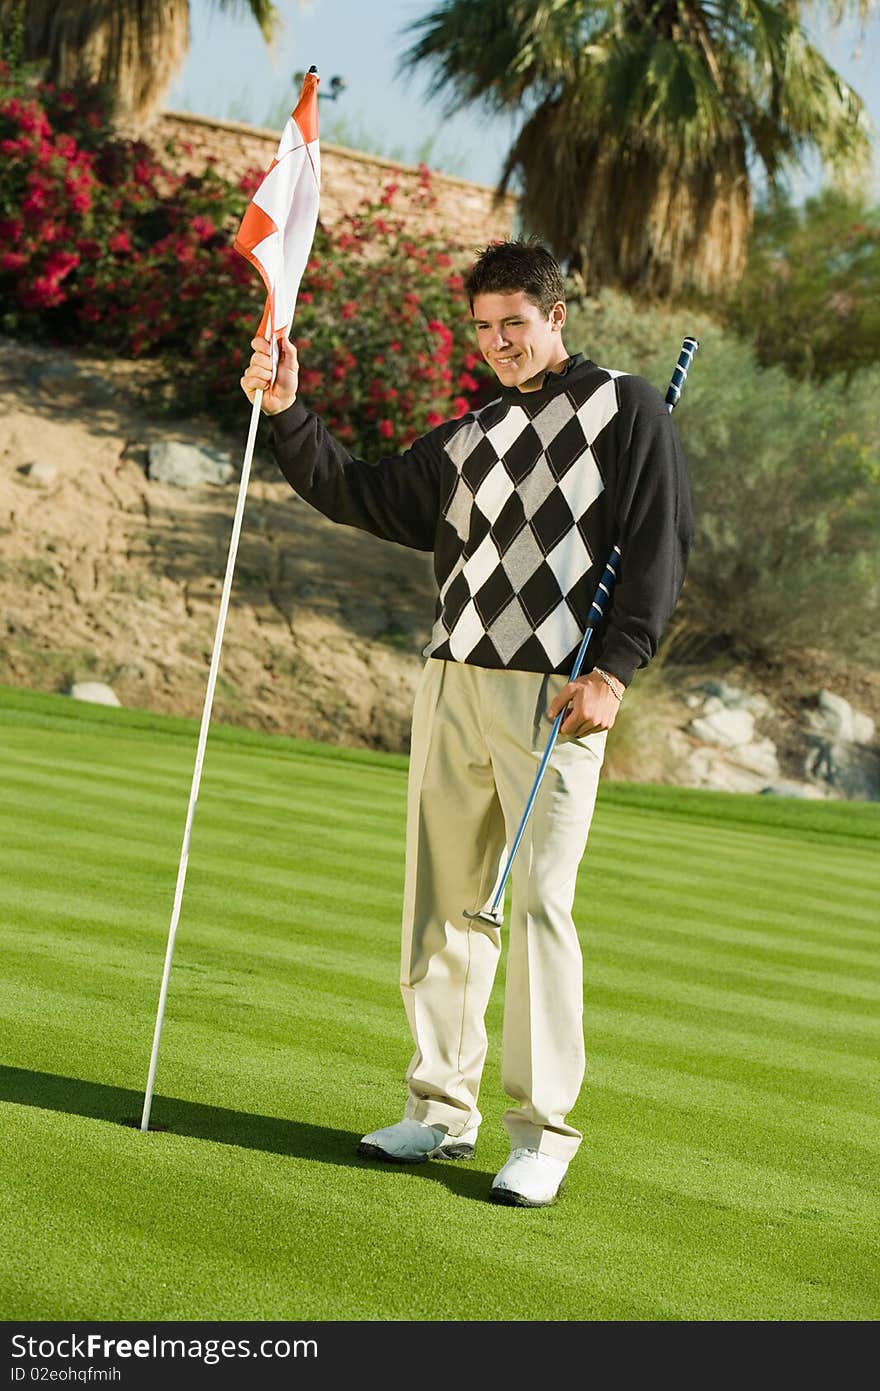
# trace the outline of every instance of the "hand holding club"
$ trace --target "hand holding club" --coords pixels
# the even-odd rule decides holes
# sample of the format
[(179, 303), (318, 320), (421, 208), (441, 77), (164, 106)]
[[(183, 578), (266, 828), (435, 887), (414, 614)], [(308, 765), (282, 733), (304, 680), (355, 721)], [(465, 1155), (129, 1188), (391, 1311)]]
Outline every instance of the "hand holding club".
[(602, 678), (592, 672), (569, 682), (557, 695), (548, 707), (546, 718), (552, 721), (568, 706), (569, 712), (561, 724), (559, 732), (562, 736), (581, 738), (593, 733), (609, 730), (613, 725), (618, 713), (620, 701)]

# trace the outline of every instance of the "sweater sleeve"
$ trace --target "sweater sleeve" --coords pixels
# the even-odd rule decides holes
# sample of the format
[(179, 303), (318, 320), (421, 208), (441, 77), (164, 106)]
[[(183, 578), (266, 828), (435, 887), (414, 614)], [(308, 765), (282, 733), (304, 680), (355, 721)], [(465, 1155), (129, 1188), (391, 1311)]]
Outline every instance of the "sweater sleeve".
[(692, 536), (692, 497), (688, 466), (678, 435), (659, 393), (640, 378), (627, 378), (626, 390), (635, 394), (631, 433), (619, 462), (619, 479), (615, 522), (622, 558), (602, 648), (601, 665), (628, 685), (637, 669), (646, 666), (655, 654), (663, 632), (675, 608), (684, 581)]
[(373, 464), (354, 458), (317, 417), (297, 400), (284, 411), (270, 418), (271, 448), (281, 471), (296, 493), (329, 519), (418, 550), (433, 551), (440, 509), (440, 481), (442, 450), (439, 438), (443, 427), (417, 439), (405, 453), (383, 457)]

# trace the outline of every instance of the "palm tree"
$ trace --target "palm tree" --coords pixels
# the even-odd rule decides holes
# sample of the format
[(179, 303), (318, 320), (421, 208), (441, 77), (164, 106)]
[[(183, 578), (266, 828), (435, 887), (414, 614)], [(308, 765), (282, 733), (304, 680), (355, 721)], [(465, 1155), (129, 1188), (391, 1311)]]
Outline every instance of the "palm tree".
[[(868, 154), (868, 120), (861, 101), (808, 41), (800, 23), (800, 0), (467, 0), (447, 0), (406, 30), (418, 36), (400, 65), (426, 64), (432, 70), (432, 94), (445, 93), (450, 113), (475, 100), (492, 109), (522, 111), (526, 117), (504, 167), (499, 194), (516, 178), (522, 185), (522, 216), (529, 229), (546, 239), (589, 290), (607, 283), (668, 298), (687, 285), (710, 293), (725, 289), (742, 274), (752, 219), (751, 177), (761, 165), (772, 186), (799, 155), (812, 149), (834, 168), (850, 167)], [(846, 0), (836, 0), (835, 20), (849, 7)], [(871, 10), (871, 0), (860, 0), (859, 11)]]
[[(0, 0), (0, 27), (7, 29), (19, 13), (24, 20), (24, 60), (44, 63), (47, 79), (65, 87), (84, 82), (101, 84), (107, 90), (116, 119), (144, 125), (159, 106), (189, 49), (189, 0)], [(215, 0), (221, 9), (239, 9), (252, 14), (267, 42), (271, 40), (280, 16), (272, 0)]]

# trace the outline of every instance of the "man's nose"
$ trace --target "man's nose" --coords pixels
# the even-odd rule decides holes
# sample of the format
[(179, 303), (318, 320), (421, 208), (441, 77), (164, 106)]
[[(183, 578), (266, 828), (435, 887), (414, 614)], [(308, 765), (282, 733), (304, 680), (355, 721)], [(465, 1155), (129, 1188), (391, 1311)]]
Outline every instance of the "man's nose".
[(496, 350), (509, 344), (509, 340), (508, 336), (502, 327), (491, 332), (490, 337), (489, 345), (491, 349)]

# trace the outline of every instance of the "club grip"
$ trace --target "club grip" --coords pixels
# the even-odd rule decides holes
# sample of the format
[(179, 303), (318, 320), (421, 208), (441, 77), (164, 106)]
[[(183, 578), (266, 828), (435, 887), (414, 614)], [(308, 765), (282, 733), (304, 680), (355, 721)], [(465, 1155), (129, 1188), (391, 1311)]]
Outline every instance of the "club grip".
[(695, 353), (699, 345), (699, 340), (691, 336), (686, 336), (683, 341), (681, 351), (666, 394), (665, 401), (669, 413), (671, 413), (680, 398)]
[(610, 601), (612, 590), (618, 573), (621, 557), (621, 551), (619, 546), (615, 545), (609, 557), (588, 614), (588, 623), (596, 622), (602, 618)]

